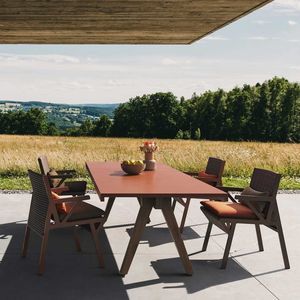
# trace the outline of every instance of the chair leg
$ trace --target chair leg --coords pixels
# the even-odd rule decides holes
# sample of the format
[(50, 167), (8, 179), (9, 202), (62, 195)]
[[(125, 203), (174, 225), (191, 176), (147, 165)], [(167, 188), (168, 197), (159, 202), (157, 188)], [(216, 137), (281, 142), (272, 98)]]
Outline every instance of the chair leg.
[(259, 251), (264, 251), (263, 243), (261, 233), (260, 226), (259, 224), (255, 224), (257, 239), (258, 241)]
[(213, 224), (213, 223), (209, 221), (207, 228), (207, 229), (204, 241), (202, 248), (202, 252), (206, 251), (207, 249), (208, 244), (212, 228)]
[(104, 258), (100, 247), (99, 240), (97, 234), (96, 227), (95, 229), (95, 224), (90, 223), (91, 232), (95, 245), (97, 257), (98, 257), (99, 265), (100, 268), (104, 268)]
[(75, 243), (76, 249), (78, 252), (82, 252), (81, 246), (80, 244), (80, 240), (78, 234), (78, 229), (79, 228), (75, 227), (73, 233)]
[(25, 258), (27, 254), (28, 245), (29, 243), (30, 233), (31, 229), (28, 226), (28, 224), (26, 227), (24, 239), (23, 243), (22, 252), (21, 256)]
[(225, 249), (221, 266), (221, 269), (225, 269), (227, 264), (229, 254), (231, 245), (232, 243), (234, 233), (236, 224), (234, 223), (232, 223), (229, 231), (226, 245)]
[(183, 231), (183, 230), (185, 223), (187, 215), (188, 210), (189, 208), (190, 202), (190, 198), (187, 198), (184, 208), (184, 209), (183, 215), (181, 220), (180, 229), (179, 227), (181, 234)]
[(284, 265), (286, 269), (290, 269), (290, 267), (288, 255), (285, 242), (284, 236), (280, 220), (279, 218), (279, 221), (277, 225), (278, 233), (281, 247), (283, 259), (284, 261)]
[(46, 231), (42, 239), (41, 250), (40, 250), (39, 267), (38, 274), (41, 275), (44, 273), (45, 269), (45, 260), (46, 252), (48, 241), (49, 231)]

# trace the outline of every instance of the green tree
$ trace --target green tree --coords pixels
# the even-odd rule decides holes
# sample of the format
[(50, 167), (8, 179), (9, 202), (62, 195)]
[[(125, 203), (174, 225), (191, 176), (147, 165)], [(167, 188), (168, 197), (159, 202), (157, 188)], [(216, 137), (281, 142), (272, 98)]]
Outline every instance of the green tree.
[(111, 127), (112, 126), (112, 122), (107, 115), (102, 115), (99, 119), (94, 122), (93, 135), (96, 136), (106, 137), (109, 136)]

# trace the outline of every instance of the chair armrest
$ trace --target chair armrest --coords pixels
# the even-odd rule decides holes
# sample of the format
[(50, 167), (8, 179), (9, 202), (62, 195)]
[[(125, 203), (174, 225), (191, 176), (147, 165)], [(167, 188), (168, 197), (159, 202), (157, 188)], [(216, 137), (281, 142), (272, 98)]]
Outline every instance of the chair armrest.
[(76, 202), (80, 201), (89, 200), (90, 198), (90, 196), (86, 195), (84, 196), (77, 196), (62, 198), (55, 200), (55, 204), (61, 204), (67, 202)]
[(244, 188), (238, 187), (229, 187), (221, 186), (217, 186), (217, 188), (224, 191), (225, 192), (241, 192), (245, 189)]
[(235, 198), (236, 199), (240, 201), (241, 200), (245, 202), (251, 201), (252, 203), (252, 201), (259, 202), (271, 202), (273, 198), (269, 196), (262, 196), (246, 195), (236, 195)]

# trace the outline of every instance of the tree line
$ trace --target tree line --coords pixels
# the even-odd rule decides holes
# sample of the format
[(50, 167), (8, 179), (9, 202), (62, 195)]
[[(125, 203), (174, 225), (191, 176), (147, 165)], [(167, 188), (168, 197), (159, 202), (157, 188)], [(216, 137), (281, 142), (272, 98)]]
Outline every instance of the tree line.
[(208, 91), (200, 95), (194, 94), (190, 99), (178, 98), (173, 93), (158, 93), (134, 97), (127, 102), (119, 105), (114, 112), (113, 123), (105, 114), (96, 120), (86, 119), (79, 127), (75, 127), (61, 133), (54, 123), (47, 123), (46, 115), (37, 109), (33, 109), (27, 112), (20, 111), (0, 114), (0, 133), (25, 134), (88, 136), (102, 136), (148, 138), (164, 138), (222, 140), (246, 140), (292, 142), (300, 142), (300, 84), (290, 82), (283, 78), (276, 77), (263, 83), (252, 86), (248, 85), (237, 87), (227, 92), (222, 89), (215, 91)]

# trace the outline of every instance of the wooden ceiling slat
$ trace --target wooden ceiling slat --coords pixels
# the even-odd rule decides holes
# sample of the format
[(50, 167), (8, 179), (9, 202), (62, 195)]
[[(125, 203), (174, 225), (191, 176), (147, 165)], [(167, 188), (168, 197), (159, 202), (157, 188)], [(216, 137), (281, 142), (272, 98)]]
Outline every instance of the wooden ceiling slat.
[(26, 43), (30, 44), (35, 43), (56, 44), (60, 43), (97, 44), (161, 44), (187, 44), (215, 30), (270, 1), (254, 0), (155, 0), (130, 0), (126, 1), (112, 0), (2, 0), (0, 8), (0, 43)]

